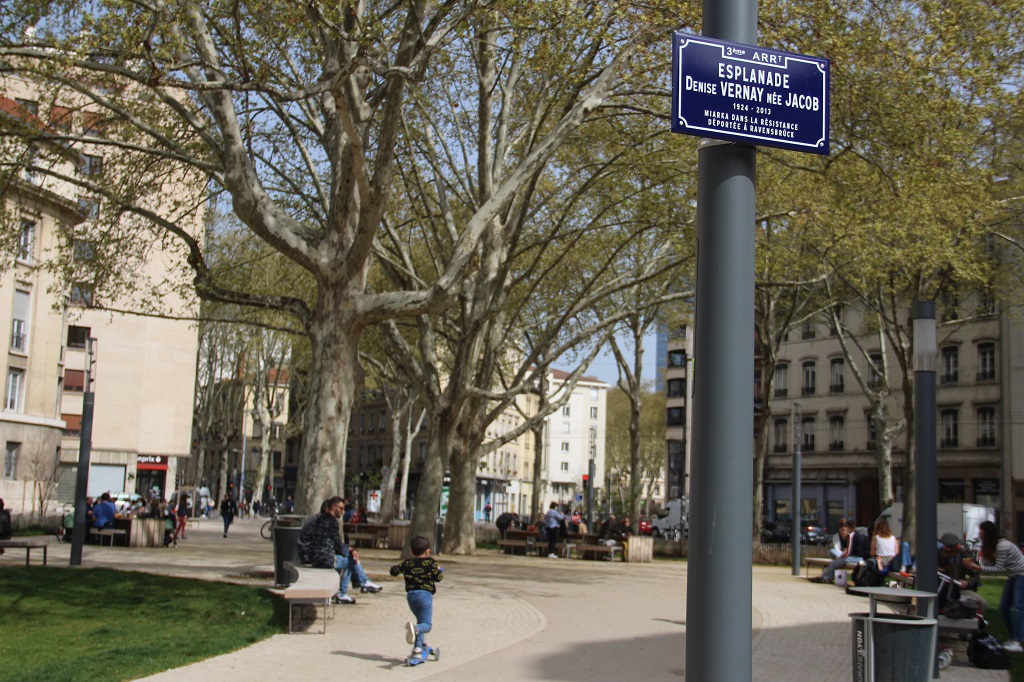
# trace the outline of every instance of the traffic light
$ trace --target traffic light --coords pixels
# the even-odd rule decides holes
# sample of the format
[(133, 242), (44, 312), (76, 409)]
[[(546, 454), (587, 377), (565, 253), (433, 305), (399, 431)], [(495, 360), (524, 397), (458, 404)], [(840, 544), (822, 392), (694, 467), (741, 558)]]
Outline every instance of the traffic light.
[(587, 474), (583, 474), (582, 479), (582, 486), (585, 491), (588, 487), (589, 483), (589, 475)]

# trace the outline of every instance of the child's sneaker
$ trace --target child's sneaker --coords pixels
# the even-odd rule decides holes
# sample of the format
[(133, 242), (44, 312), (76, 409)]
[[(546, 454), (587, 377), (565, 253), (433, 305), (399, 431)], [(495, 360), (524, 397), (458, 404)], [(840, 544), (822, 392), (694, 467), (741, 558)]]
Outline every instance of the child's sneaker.
[(355, 604), (356, 600), (352, 597), (346, 594), (340, 594), (340, 593), (335, 596), (333, 600), (335, 604)]
[(406, 637), (407, 643), (412, 644), (415, 642), (416, 634), (416, 626), (414, 622), (410, 621), (406, 623)]
[(422, 654), (423, 650), (421, 647), (414, 647), (413, 652), (414, 655), (418, 655)]

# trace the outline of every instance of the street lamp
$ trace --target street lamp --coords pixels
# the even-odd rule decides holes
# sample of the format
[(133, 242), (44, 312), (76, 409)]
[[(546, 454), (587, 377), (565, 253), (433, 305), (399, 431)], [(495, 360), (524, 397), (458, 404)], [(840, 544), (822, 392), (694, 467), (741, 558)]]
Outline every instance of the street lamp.
[(936, 384), (935, 359), (937, 352), (936, 308), (934, 301), (915, 301), (912, 306), (914, 361), (915, 456), (916, 531), (914, 551), (916, 555), (917, 571), (917, 589), (929, 592), (937, 592), (937, 518), (936, 409)]

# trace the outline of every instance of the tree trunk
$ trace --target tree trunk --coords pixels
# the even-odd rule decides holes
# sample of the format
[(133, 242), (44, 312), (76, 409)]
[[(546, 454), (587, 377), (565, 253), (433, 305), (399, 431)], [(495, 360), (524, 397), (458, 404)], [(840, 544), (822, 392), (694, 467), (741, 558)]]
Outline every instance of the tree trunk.
[[(428, 538), (433, 548), (436, 521), (440, 506), (445, 464), (444, 453), (451, 451), (452, 439), (451, 434), (435, 426), (437, 419), (431, 430), (431, 437), (426, 459), (423, 464), (413, 512), (410, 537), (419, 535)], [(409, 549), (403, 548), (403, 556)]]
[(322, 501), (336, 495), (343, 495), (348, 427), (352, 410), (363, 384), (363, 374), (358, 362), (358, 342), (361, 330), (353, 318), (345, 312), (349, 306), (343, 301), (332, 301), (325, 295), (321, 303), (316, 321), (311, 324), (309, 332), (312, 358), (311, 379), (303, 436), (304, 443), (302, 469), (305, 475), (297, 491), (296, 508), (299, 514), (311, 514), (317, 511)]
[(398, 506), (399, 510), (399, 517), (403, 519), (408, 518), (407, 502), (408, 500), (408, 482), (411, 463), (413, 441), (415, 434), (419, 431), (426, 416), (426, 409), (421, 409), (419, 417), (414, 426), (411, 418), (407, 424), (407, 431), (404, 445), (405, 453), (402, 468), (402, 473), (400, 493)]
[(479, 449), (470, 444), (479, 442), (475, 429), (470, 428), (468, 433), (460, 433), (456, 441), (452, 453), (450, 471), (451, 482), (450, 495), (445, 530), (444, 551), (449, 554), (470, 555), (475, 554), (475, 517), (476, 476), (479, 459)]

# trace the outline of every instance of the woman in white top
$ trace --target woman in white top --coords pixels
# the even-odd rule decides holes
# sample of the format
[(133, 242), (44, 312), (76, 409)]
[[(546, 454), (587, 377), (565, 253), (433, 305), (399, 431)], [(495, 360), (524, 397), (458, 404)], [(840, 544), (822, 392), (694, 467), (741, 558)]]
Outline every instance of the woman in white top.
[(879, 519), (874, 527), (874, 532), (871, 542), (871, 555), (875, 557), (879, 570), (885, 570), (897, 553), (898, 549), (897, 537), (894, 537), (888, 524), (884, 519)]

